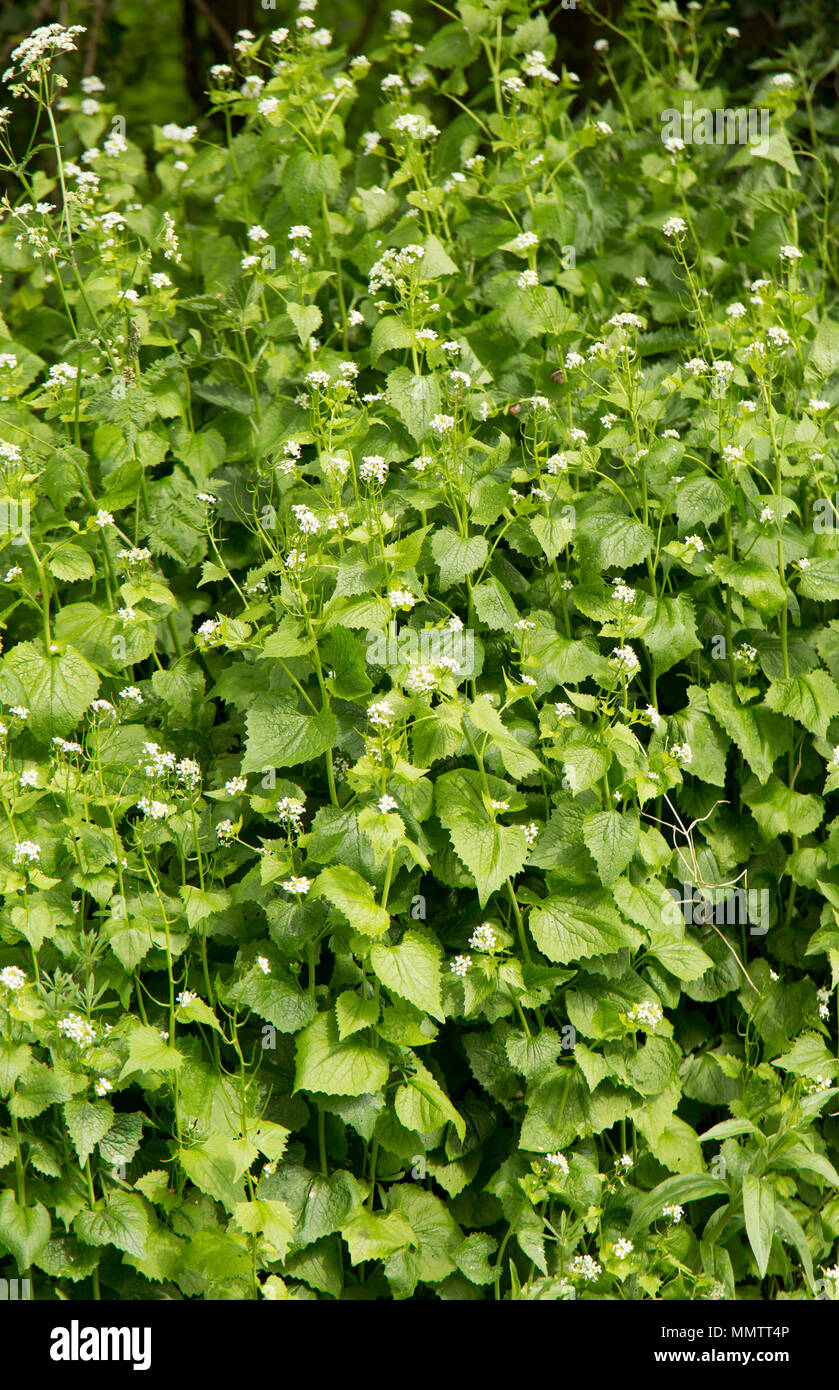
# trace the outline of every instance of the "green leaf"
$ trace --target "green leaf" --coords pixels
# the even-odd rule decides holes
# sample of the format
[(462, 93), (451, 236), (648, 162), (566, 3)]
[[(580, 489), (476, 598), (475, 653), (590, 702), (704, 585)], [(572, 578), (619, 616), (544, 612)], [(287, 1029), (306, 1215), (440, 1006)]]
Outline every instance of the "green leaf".
[(728, 1184), (724, 1179), (702, 1174), (676, 1175), (666, 1179), (642, 1197), (635, 1207), (627, 1231), (628, 1237), (635, 1237), (662, 1216), (664, 1205), (683, 1204), (716, 1195), (728, 1195), (729, 1189)]
[(372, 887), (352, 869), (340, 865), (322, 871), (315, 880), (308, 894), (308, 898), (325, 897), (347, 920), (354, 930), (370, 936), (381, 936), (390, 926), (390, 917), (386, 910), (376, 903)]
[(42, 642), (23, 642), (14, 647), (3, 659), (0, 668), (0, 699), (7, 704), (24, 706), (31, 711), (27, 726), (36, 739), (45, 743), (55, 736), (66, 737), (74, 731), (81, 717), (98, 693), (99, 677), (82, 655), (71, 646), (67, 646), (62, 654), (45, 655)]
[(374, 999), (363, 998), (353, 990), (344, 990), (335, 1001), (335, 1011), (339, 1037), (342, 1041), (356, 1032), (375, 1025), (378, 1021), (379, 1009)]
[(398, 945), (391, 946), (375, 943), (370, 950), (370, 963), (374, 972), (388, 989), (437, 1019), (443, 1019), (441, 996), (441, 950), (431, 938), (416, 931), (407, 930)]
[(397, 1089), (394, 1100), (395, 1113), (405, 1128), (426, 1135), (446, 1123), (452, 1124), (461, 1140), (465, 1139), (465, 1122), (455, 1108), (432, 1074), (414, 1054), (412, 1058), (413, 1071), (404, 1084)]
[(655, 538), (651, 528), (618, 512), (592, 512), (578, 519), (576, 543), (584, 563), (592, 563), (599, 571), (614, 567), (623, 571), (642, 562), (652, 550)]
[(538, 513), (529, 520), (533, 533), (549, 561), (553, 562), (561, 551), (565, 549), (575, 535), (575, 527), (572, 521), (566, 516), (545, 515)]
[(636, 812), (605, 811), (590, 814), (583, 823), (583, 840), (596, 862), (601, 881), (607, 888), (612, 885), (632, 859), (638, 846), (640, 835), (640, 821)]
[(762, 615), (771, 616), (787, 603), (786, 592), (775, 569), (757, 556), (753, 556), (736, 561), (723, 556), (712, 561), (714, 571), (725, 585), (729, 586), (744, 598)]
[(188, 1148), (181, 1148), (178, 1153), (179, 1162), (189, 1179), (205, 1194), (221, 1202), (232, 1212), (243, 1199), (243, 1175), (255, 1158), (257, 1151), (255, 1145), (239, 1139), (222, 1135), (211, 1135), (199, 1144)]
[(776, 1192), (770, 1181), (748, 1173), (743, 1176), (742, 1187), (743, 1209), (747, 1236), (756, 1260), (761, 1279), (766, 1274), (776, 1222)]
[(454, 1254), (455, 1263), (463, 1275), (473, 1284), (484, 1285), (491, 1283), (494, 1278), (494, 1271), (489, 1262), (489, 1258), (495, 1252), (498, 1243), (493, 1237), (481, 1232), (476, 1232), (465, 1239)]
[(11, 1190), (7, 1189), (0, 1194), (0, 1244), (10, 1252), (15, 1260), (20, 1273), (26, 1272), (49, 1241), (51, 1230), (51, 1220), (47, 1210), (39, 1201), (29, 1206), (20, 1206)]
[(326, 707), (315, 715), (299, 714), (295, 698), (264, 694), (257, 697), (247, 714), (247, 744), (241, 771), (245, 773), (273, 768), (279, 769), (298, 765), (320, 756), (334, 745), (337, 734), (337, 723), (331, 711)]
[(839, 712), (839, 689), (826, 672), (817, 669), (810, 672), (772, 683), (766, 695), (766, 704), (778, 713), (790, 716), (819, 738), (825, 738), (828, 724)]
[(712, 715), (740, 750), (752, 771), (761, 783), (765, 783), (771, 775), (774, 762), (784, 750), (786, 743), (784, 725), (779, 716), (771, 713), (762, 705), (744, 705), (739, 702), (731, 686), (723, 683), (714, 683), (707, 689), (708, 700)]
[(112, 1245), (129, 1255), (144, 1258), (149, 1229), (148, 1213), (142, 1199), (138, 1194), (123, 1192), (111, 1192), (107, 1199), (98, 1201), (92, 1209), (80, 1212), (72, 1223), (78, 1238), (86, 1244), (95, 1246)]
[(105, 1100), (90, 1101), (83, 1099), (75, 1099), (66, 1103), (64, 1107), (65, 1122), (77, 1154), (80, 1166), (84, 1166), (87, 1158), (99, 1141), (103, 1139), (111, 1128), (114, 1118), (113, 1107)]
[(693, 602), (685, 595), (653, 598), (645, 597), (645, 601), (639, 609), (640, 616), (648, 622), (641, 636), (641, 640), (652, 656), (654, 673), (658, 676), (669, 670), (686, 656), (699, 648), (700, 644), (697, 634)]
[(419, 1242), (408, 1220), (400, 1212), (372, 1213), (362, 1208), (351, 1217), (341, 1228), (341, 1234), (349, 1249), (351, 1262), (355, 1265), (367, 1260), (384, 1259), (398, 1251), (409, 1247), (416, 1248)]
[(331, 1011), (318, 1015), (297, 1037), (294, 1091), (305, 1090), (331, 1095), (355, 1096), (377, 1093), (386, 1083), (389, 1072), (389, 1065), (383, 1053), (353, 1038), (341, 1041), (334, 1016)]
[(49, 569), (56, 578), (69, 583), (93, 577), (95, 572), (93, 562), (90, 555), (79, 546), (65, 542), (56, 549), (49, 561)]
[(819, 797), (800, 793), (790, 789), (773, 774), (763, 787), (746, 786), (741, 793), (742, 800), (748, 805), (764, 837), (769, 840), (775, 840), (779, 835), (788, 834), (800, 837), (810, 834), (821, 822), (824, 811), (823, 803)]
[(428, 433), (431, 419), (441, 411), (441, 399), (439, 386), (435, 377), (418, 375), (403, 367), (399, 367), (388, 373), (386, 394), (387, 399), (416, 441), (421, 442)]
[(289, 300), (286, 305), (286, 311), (298, 333), (299, 340), (302, 347), (306, 347), (310, 337), (315, 333), (322, 321), (322, 314), (317, 305), (312, 304), (305, 306)]
[(162, 1072), (178, 1070), (184, 1061), (183, 1054), (175, 1047), (171, 1045), (162, 1038), (158, 1029), (144, 1025), (134, 1026), (128, 1037), (128, 1056), (121, 1073), (120, 1080), (138, 1072)]
[(539, 950), (553, 962), (564, 964), (572, 961), (608, 955), (624, 948), (636, 949), (643, 940), (641, 933), (621, 918), (606, 894), (581, 891), (578, 895), (565, 897), (554, 893), (530, 911), (529, 929)]
[(277, 1251), (280, 1259), (284, 1259), (292, 1240), (294, 1231), (294, 1219), (286, 1204), (278, 1200), (258, 1199), (253, 1201), (237, 1202), (233, 1208), (233, 1216), (236, 1223), (243, 1231), (255, 1235), (263, 1235), (266, 1239)]
[(455, 853), (472, 875), (475, 881), (480, 903), (483, 908), (492, 893), (521, 871), (529, 852), (524, 828), (503, 826), (497, 823), (463, 817), (455, 820), (447, 827)]
[(431, 550), (439, 569), (441, 586), (445, 590), (462, 581), (485, 563), (488, 553), (488, 545), (484, 536), (462, 537), (447, 527), (442, 527), (433, 534), (431, 541)]

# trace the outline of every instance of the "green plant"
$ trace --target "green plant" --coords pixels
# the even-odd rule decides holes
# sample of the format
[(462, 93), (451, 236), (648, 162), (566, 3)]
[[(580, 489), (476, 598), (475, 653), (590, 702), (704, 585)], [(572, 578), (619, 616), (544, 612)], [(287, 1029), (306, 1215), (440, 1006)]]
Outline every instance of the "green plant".
[[(41, 1296), (213, 1298), (810, 1298), (835, 1294), (839, 888), (832, 796), (839, 786), (839, 554), (836, 535), (837, 269), (829, 230), (837, 183), (819, 138), (833, 118), (818, 102), (819, 71), (765, 72), (747, 98), (771, 119), (766, 146), (661, 142), (662, 112), (737, 105), (716, 74), (726, 39), (723, 21), (645, 0), (627, 6), (595, 100), (583, 110), (545, 14), (521, 0), (460, 1), (420, 54), (399, 11), (384, 44), (348, 63), (304, 5), (294, 27), (238, 37), (238, 67), (213, 68), (206, 125), (156, 128), (151, 153), (136, 143), (96, 80), (68, 85), (59, 72), (74, 34), (41, 30), (13, 56), (8, 85), (32, 120), (28, 148), (3, 152), (14, 193), (1, 226), (0, 451), (4, 464), (0, 982), (0, 1159), (11, 1178), (0, 1202), (0, 1240)], [(350, 136), (357, 86), (378, 86), (374, 129)]]

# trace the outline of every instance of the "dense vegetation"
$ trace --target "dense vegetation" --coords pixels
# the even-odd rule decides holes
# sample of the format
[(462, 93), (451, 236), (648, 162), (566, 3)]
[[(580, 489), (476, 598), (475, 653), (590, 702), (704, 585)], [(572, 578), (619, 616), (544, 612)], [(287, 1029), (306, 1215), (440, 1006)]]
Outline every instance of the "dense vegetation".
[[(823, 31), (745, 62), (731, 12), (645, 0), (587, 20), (597, 38), (571, 71), (562, 14), (513, 0), (396, 9), (352, 58), (338, 42), (329, 9), (304, 0), (290, 17), (266, 11), (207, 74), (207, 112), (190, 125), (128, 116), (106, 72), (81, 74), (87, 39), (73, 28), (43, 27), (10, 51), (0, 137), (8, 196), (0, 223), (0, 780), (0, 1246), (40, 1299), (808, 1299), (839, 1296), (837, 984), (839, 980), (839, 493), (839, 341), (835, 69)], [(735, 108), (754, 114), (761, 139), (738, 138)]]

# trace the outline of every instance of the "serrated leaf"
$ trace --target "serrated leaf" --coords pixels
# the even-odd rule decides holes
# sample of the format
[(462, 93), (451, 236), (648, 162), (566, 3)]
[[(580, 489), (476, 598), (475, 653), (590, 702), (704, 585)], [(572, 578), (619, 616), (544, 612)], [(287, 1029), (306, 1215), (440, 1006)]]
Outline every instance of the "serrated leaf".
[(441, 996), (441, 950), (431, 938), (416, 931), (407, 930), (398, 945), (388, 946), (377, 942), (371, 947), (369, 959), (374, 972), (387, 988), (416, 1007), (438, 1019), (443, 1019)]
[(389, 1072), (389, 1065), (383, 1053), (353, 1037), (342, 1041), (339, 1037), (332, 1011), (318, 1015), (297, 1037), (294, 1091), (305, 1090), (331, 1095), (356, 1096), (376, 1093), (385, 1085)]

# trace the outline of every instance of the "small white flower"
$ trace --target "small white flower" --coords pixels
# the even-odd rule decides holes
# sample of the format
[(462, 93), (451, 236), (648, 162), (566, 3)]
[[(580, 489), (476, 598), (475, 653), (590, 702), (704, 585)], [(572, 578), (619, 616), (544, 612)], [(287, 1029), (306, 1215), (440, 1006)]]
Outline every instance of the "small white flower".
[(675, 758), (686, 765), (690, 765), (693, 759), (693, 755), (692, 750), (689, 744), (686, 742), (682, 744), (673, 744), (670, 750)]
[(113, 1090), (113, 1083), (105, 1077), (99, 1077), (95, 1083), (95, 1092), (97, 1097), (101, 1098), (105, 1096)]
[(81, 1016), (72, 1012), (57, 1022), (57, 1029), (59, 1033), (73, 1041), (80, 1047), (88, 1047), (94, 1043), (96, 1037), (94, 1028)]
[(492, 953), (497, 949), (498, 943), (494, 929), (490, 923), (484, 923), (474, 929), (468, 944), (474, 949), (487, 953)]
[(0, 970), (0, 986), (4, 989), (16, 992), (24, 988), (27, 982), (27, 978), (25, 972), (18, 967), (14, 966), (8, 966)]
[(40, 861), (41, 849), (37, 843), (28, 840), (24, 840), (17, 843), (13, 851), (12, 861), (15, 866), (20, 866), (26, 863), (36, 863)]
[(670, 1217), (674, 1225), (682, 1221), (684, 1215), (684, 1211), (683, 1207), (677, 1204), (663, 1206), (663, 1215)]
[(623, 1260), (628, 1257), (634, 1250), (634, 1245), (631, 1240), (624, 1238), (620, 1238), (614, 1243), (613, 1252), (617, 1259)]
[(663, 1021), (663, 1014), (659, 1005), (651, 1001), (645, 1001), (632, 1007), (627, 1014), (627, 1020), (643, 1031), (652, 1030)]
[(282, 882), (283, 889), (289, 892), (302, 896), (308, 893), (311, 886), (311, 880), (305, 877), (292, 877)]
[(665, 236), (669, 239), (682, 237), (687, 231), (687, 224), (681, 216), (677, 215), (673, 215), (666, 220), (662, 225), (662, 230)]
[(564, 1176), (567, 1176), (569, 1172), (569, 1165), (567, 1160), (563, 1154), (559, 1152), (550, 1153), (545, 1156), (545, 1162), (555, 1169)]
[(261, 955), (257, 957), (256, 963), (263, 975), (267, 976), (271, 974), (271, 968), (269, 960)]
[(465, 976), (471, 964), (470, 956), (460, 954), (454, 957), (450, 964), (450, 971), (456, 976), (461, 978)]
[(704, 542), (698, 534), (693, 534), (685, 537), (683, 544), (701, 554), (705, 550), (705, 546)]
[(538, 234), (532, 231), (524, 231), (515, 238), (513, 243), (518, 250), (525, 250), (539, 245), (539, 238)]

